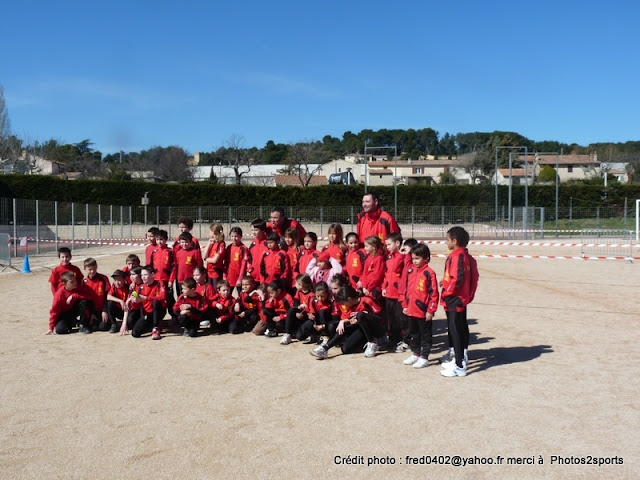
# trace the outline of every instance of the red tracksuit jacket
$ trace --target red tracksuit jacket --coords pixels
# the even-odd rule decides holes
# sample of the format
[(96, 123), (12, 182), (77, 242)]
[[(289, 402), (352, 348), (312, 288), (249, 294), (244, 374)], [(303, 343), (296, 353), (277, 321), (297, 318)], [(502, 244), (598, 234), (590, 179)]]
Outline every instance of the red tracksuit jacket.
[(468, 253), (467, 248), (456, 248), (450, 253), (445, 262), (444, 275), (442, 281), (442, 286), (441, 303), (448, 311), (454, 308), (459, 312), (463, 311), (466, 306), (473, 301), (477, 287), (479, 277), (476, 260)]
[(424, 318), (427, 313), (433, 314), (437, 310), (439, 297), (438, 288), (438, 284), (435, 272), (426, 263), (420, 267), (413, 266), (409, 268), (407, 276), (407, 287), (402, 307), (407, 308), (407, 315), (420, 318)]

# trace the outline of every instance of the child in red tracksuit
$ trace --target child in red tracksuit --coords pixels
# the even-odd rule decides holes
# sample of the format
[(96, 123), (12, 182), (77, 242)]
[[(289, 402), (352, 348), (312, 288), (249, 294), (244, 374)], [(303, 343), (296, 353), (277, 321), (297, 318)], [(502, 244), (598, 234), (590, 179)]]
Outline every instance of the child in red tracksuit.
[(256, 290), (257, 285), (252, 276), (247, 275), (242, 279), (241, 286), (241, 291), (236, 300), (234, 306), (234, 317), (229, 327), (230, 334), (239, 334), (245, 331), (251, 331), (257, 323), (261, 301)]
[(446, 310), (450, 345), (453, 349), (453, 358), (442, 363), (441, 375), (448, 377), (465, 377), (468, 362), (467, 353), (469, 341), (469, 332), (466, 314), (466, 306), (473, 301), (477, 287), (479, 275), (476, 261), (468, 252), (467, 247), (469, 240), (469, 234), (464, 228), (457, 226), (448, 230), (446, 242), (450, 252), (445, 262), (445, 268), (442, 283), (441, 303)]
[(203, 315), (207, 307), (203, 296), (196, 291), (196, 281), (192, 278), (187, 278), (182, 283), (181, 288), (182, 292), (174, 304), (173, 309), (177, 317), (180, 324), (184, 329), (183, 336), (192, 338), (197, 336), (197, 330)]
[(151, 227), (147, 232), (146, 237), (149, 244), (145, 249), (145, 264), (150, 265), (152, 261), (151, 258), (153, 251), (157, 246), (156, 238), (155, 237), (160, 228), (155, 227)]
[(398, 251), (402, 245), (402, 237), (400, 233), (390, 233), (385, 242), (387, 253), (385, 257), (385, 276), (382, 288), (382, 296), (385, 302), (385, 314), (389, 322), (389, 348), (394, 352), (402, 340), (402, 320), (403, 314), (399, 294), (400, 282), (404, 266), (404, 256)]
[(335, 326), (332, 328), (334, 305), (327, 282), (318, 282), (314, 288), (314, 297), (311, 301), (309, 307), (308, 319), (300, 328), (296, 337), (301, 341), (306, 339), (307, 337), (311, 337), (311, 341), (318, 340), (318, 336), (327, 336), (335, 334)]
[(226, 280), (232, 289), (236, 288), (239, 292), (241, 288), (241, 281), (249, 267), (249, 255), (248, 248), (242, 242), (243, 231), (238, 227), (232, 227), (230, 231), (230, 237), (231, 243), (226, 249), (225, 255), (226, 255), (224, 266), (224, 280)]
[(286, 248), (285, 252), (287, 255), (287, 269), (286, 276), (287, 282), (286, 286), (287, 290), (291, 295), (295, 294), (296, 284), (296, 278), (299, 273), (305, 273), (296, 270), (300, 253), (299, 248), (299, 235), (298, 230), (294, 227), (290, 227), (285, 232), (283, 237)]
[(71, 259), (72, 257), (70, 248), (65, 247), (61, 247), (58, 249), (59, 265), (52, 270), (49, 279), (50, 286), (53, 295), (55, 295), (59, 289), (64, 285), (61, 279), (61, 275), (66, 272), (71, 272), (75, 276), (78, 283), (80, 283), (84, 276), (79, 268), (71, 264)]
[(207, 268), (207, 275), (209, 283), (216, 289), (218, 281), (223, 279), (225, 254), (226, 250), (225, 237), (222, 224), (216, 223), (210, 225), (210, 237), (204, 258), (204, 262)]
[(198, 266), (194, 268), (193, 278), (196, 282), (196, 292), (203, 296), (205, 303), (205, 310), (200, 325), (201, 328), (206, 328), (211, 326), (211, 320), (215, 320), (214, 304), (217, 297), (218, 293), (209, 282), (208, 280), (206, 268), (202, 266)]
[(293, 299), (285, 290), (280, 280), (275, 280), (267, 285), (268, 298), (265, 302), (264, 311), (266, 327), (265, 336), (269, 338), (277, 337), (279, 330), (284, 332), (286, 323), (286, 316), (289, 310), (293, 305)]
[(358, 288), (366, 295), (370, 295), (380, 302), (381, 298), (381, 292), (385, 274), (385, 269), (383, 251), (383, 245), (379, 237), (373, 236), (365, 238), (364, 249), (367, 255), (361, 279), (357, 284)]
[(355, 232), (351, 232), (347, 235), (346, 239), (348, 250), (345, 259), (344, 268), (344, 272), (349, 279), (350, 284), (354, 289), (358, 289), (357, 285), (361, 278), (364, 270), (364, 266), (367, 256), (363, 249), (361, 249), (358, 237)]
[(131, 336), (138, 339), (142, 334), (151, 330), (151, 339), (156, 340), (161, 339), (161, 323), (167, 311), (166, 295), (165, 288), (163, 283), (155, 280), (153, 267), (147, 266), (141, 269), (141, 274), (142, 284), (136, 287), (132, 290), (132, 294), (128, 302), (130, 306), (130, 312), (128, 316), (128, 321), (131, 325)]
[(96, 271), (98, 267), (97, 262), (94, 258), (87, 258), (84, 262), (84, 268), (87, 275), (82, 281), (82, 284), (92, 289), (96, 294), (97, 301), (94, 304), (91, 318), (93, 331), (107, 331), (110, 327), (109, 317), (107, 311), (107, 294), (111, 286), (107, 276)]
[(428, 366), (428, 358), (432, 345), (432, 322), (434, 314), (437, 309), (439, 297), (437, 280), (435, 272), (429, 267), (430, 251), (427, 245), (420, 244), (411, 249), (412, 265), (407, 272), (407, 286), (402, 303), (404, 314), (409, 318), (409, 327), (412, 339), (411, 344), (412, 355), (405, 359), (403, 363), (417, 369)]
[(175, 282), (177, 294), (179, 294), (182, 282), (187, 278), (193, 278), (193, 271), (196, 266), (204, 266), (200, 249), (195, 247), (192, 236), (189, 232), (184, 232), (179, 235), (180, 248), (174, 250), (174, 268), (169, 282)]
[[(293, 298), (293, 305), (287, 312), (285, 323), (285, 332), (280, 342), (283, 346), (291, 343), (293, 338), (294, 333), (299, 333), (300, 328), (308, 319), (308, 315), (310, 311), (310, 305), (315, 295), (313, 288), (313, 284), (308, 274), (299, 274), (296, 278), (295, 282), (296, 286), (296, 292)], [(302, 340), (299, 335), (295, 335), (298, 340)]]
[(113, 280), (113, 284), (112, 285), (107, 293), (107, 309), (110, 325), (109, 333), (118, 333), (119, 328), (116, 320), (120, 319), (124, 320), (128, 312), (128, 308), (126, 304), (130, 292), (124, 280), (125, 274), (118, 268), (111, 276)]
[(266, 234), (267, 226), (265, 220), (257, 218), (251, 222), (252, 234), (254, 235), (254, 239), (249, 247), (249, 261), (246, 273), (250, 274), (257, 283), (261, 283), (260, 264), (263, 255), (268, 249), (266, 242)]
[(303, 245), (300, 250), (300, 254), (298, 258), (298, 262), (296, 267), (296, 271), (300, 273), (305, 273), (308, 265), (312, 258), (317, 258), (320, 252), (317, 249), (317, 235), (313, 232), (307, 232), (303, 240)]
[[(407, 274), (409, 269), (412, 265), (411, 249), (417, 245), (418, 245), (418, 241), (412, 238), (409, 238), (404, 241), (403, 245), (399, 251), (402, 256), (403, 265), (404, 264), (398, 290), (398, 296), (402, 304), (404, 300), (407, 287)], [(402, 312), (401, 321), (403, 334), (402, 341), (396, 346), (396, 352), (404, 352), (410, 350), (410, 346), (409, 345), (411, 336), (409, 330), (408, 317)]]
[(156, 246), (151, 254), (151, 261), (150, 266), (155, 270), (155, 280), (162, 282), (165, 287), (167, 307), (171, 315), (174, 315), (173, 306), (175, 302), (173, 294), (173, 284), (172, 275), (175, 267), (174, 256), (174, 250), (168, 247), (167, 243), (168, 239), (168, 232), (164, 230), (158, 230), (155, 235), (156, 242)]
[(269, 250), (264, 253), (261, 261), (260, 268), (262, 283), (270, 284), (271, 282), (282, 279), (283, 281), (282, 285), (286, 286), (286, 275), (288, 268), (288, 257), (286, 253), (280, 250), (279, 243), (279, 237), (277, 233), (272, 232), (267, 235), (267, 246)]
[(361, 295), (348, 284), (340, 289), (336, 296), (340, 311), (340, 320), (336, 328), (336, 334), (327, 342), (309, 352), (318, 359), (326, 359), (328, 350), (344, 339), (342, 350), (344, 354), (353, 353), (365, 347), (364, 356), (368, 358), (375, 356), (379, 348), (377, 340), (384, 337), (387, 327), (387, 323), (381, 315), (383, 307), (371, 296)]
[(212, 307), (215, 323), (211, 323), (211, 331), (220, 334), (228, 332), (231, 321), (233, 318), (233, 308), (235, 300), (231, 295), (231, 285), (226, 281), (223, 280), (218, 283), (218, 294), (215, 298)]
[(65, 334), (70, 333), (79, 317), (80, 332), (87, 334), (92, 332), (90, 324), (91, 312), (95, 303), (99, 301), (95, 292), (89, 288), (80, 284), (73, 272), (67, 271), (61, 274), (60, 279), (62, 285), (58, 290), (54, 296), (50, 311), (49, 328), (46, 334), (49, 335), (55, 332), (57, 334)]
[(324, 246), (321, 252), (327, 251), (331, 257), (336, 259), (340, 264), (344, 264), (345, 256), (347, 251), (347, 247), (344, 242), (344, 237), (342, 225), (339, 223), (334, 223), (329, 226), (327, 234), (328, 240), (328, 244)]

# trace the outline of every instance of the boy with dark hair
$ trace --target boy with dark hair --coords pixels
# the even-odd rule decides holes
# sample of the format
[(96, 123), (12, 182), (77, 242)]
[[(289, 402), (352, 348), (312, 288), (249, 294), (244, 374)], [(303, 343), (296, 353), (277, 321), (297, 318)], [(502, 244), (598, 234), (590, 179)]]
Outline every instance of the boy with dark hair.
[(435, 272), (429, 267), (430, 251), (427, 245), (419, 244), (411, 249), (412, 264), (407, 273), (407, 286), (402, 303), (402, 312), (408, 317), (410, 330), (412, 339), (411, 344), (412, 355), (405, 359), (403, 363), (417, 369), (428, 367), (428, 358), (432, 345), (432, 322), (434, 314), (437, 309), (439, 297), (438, 290), (438, 284)]
[(177, 294), (179, 295), (181, 291), (180, 287), (185, 278), (193, 277), (193, 269), (197, 266), (204, 266), (202, 256), (201, 250), (195, 246), (192, 235), (188, 232), (184, 232), (179, 235), (178, 239), (180, 244), (180, 248), (174, 251), (174, 267), (169, 282), (175, 282)]
[(150, 265), (155, 271), (155, 279), (163, 283), (165, 287), (167, 306), (173, 317), (173, 306), (175, 302), (173, 294), (173, 283), (171, 278), (174, 267), (174, 251), (167, 246), (168, 234), (166, 230), (158, 230), (155, 235), (156, 242), (156, 246), (152, 252)]
[(249, 259), (247, 273), (249, 274), (259, 283), (261, 282), (260, 267), (260, 263), (264, 254), (268, 249), (266, 242), (266, 238), (267, 226), (266, 221), (260, 218), (256, 218), (251, 223), (251, 228), (254, 239), (249, 247)]
[(261, 301), (255, 289), (257, 284), (254, 278), (247, 274), (241, 281), (241, 291), (236, 300), (234, 307), (234, 318), (230, 325), (229, 331), (233, 334), (238, 334), (244, 331), (251, 331), (258, 321), (260, 305)]
[(110, 324), (107, 309), (107, 294), (110, 288), (110, 283), (107, 276), (96, 271), (98, 267), (97, 262), (94, 258), (87, 258), (84, 262), (84, 268), (87, 275), (82, 281), (84, 285), (93, 290), (96, 294), (96, 300), (93, 305), (93, 309), (91, 317), (92, 323), (92, 329), (95, 331), (106, 331), (110, 328)]
[(276, 280), (284, 279), (288, 266), (288, 258), (287, 254), (280, 250), (279, 244), (280, 238), (276, 232), (270, 232), (267, 236), (266, 242), (268, 249), (263, 256), (260, 265), (260, 271), (262, 282), (269, 284)]
[[(178, 218), (177, 222), (180, 233), (174, 242), (173, 246), (174, 254), (181, 248), (180, 239), (180, 234), (185, 233), (189, 233), (192, 231), (194, 224), (193, 220), (189, 217), (185, 216), (182, 216)], [(201, 249), (198, 238), (192, 235), (192, 242), (195, 248), (199, 250)]]
[(61, 280), (61, 275), (66, 272), (71, 272), (75, 277), (78, 283), (82, 282), (83, 274), (79, 268), (71, 264), (72, 253), (70, 249), (66, 247), (60, 247), (58, 250), (58, 255), (60, 264), (52, 270), (48, 281), (50, 283), (52, 294), (55, 295), (59, 288), (63, 286), (63, 282)]
[(161, 339), (161, 322), (167, 312), (166, 295), (164, 285), (154, 279), (154, 270), (149, 265), (141, 268), (141, 277), (143, 283), (132, 291), (131, 308), (129, 315), (129, 322), (131, 325), (131, 333), (132, 337), (137, 338), (151, 329), (152, 333), (151, 339), (156, 340)]
[(130, 293), (124, 279), (125, 276), (121, 269), (117, 269), (111, 276), (113, 280), (113, 284), (107, 293), (107, 299), (106, 306), (110, 324), (109, 333), (117, 333), (118, 331), (117, 319), (120, 319), (124, 321), (125, 315), (128, 310), (126, 303)]
[(146, 237), (149, 243), (145, 249), (145, 261), (147, 265), (151, 263), (151, 255), (156, 246), (156, 235), (160, 229), (156, 227), (152, 227), (147, 231)]
[(135, 254), (129, 254), (126, 258), (126, 263), (122, 270), (125, 274), (125, 282), (129, 285), (131, 284), (130, 275), (131, 270), (141, 266), (139, 257)]
[(469, 341), (469, 332), (466, 317), (466, 306), (473, 301), (477, 287), (479, 276), (475, 259), (468, 252), (467, 247), (469, 240), (469, 234), (465, 229), (456, 225), (447, 231), (446, 243), (450, 252), (445, 262), (444, 275), (442, 281), (441, 303), (446, 310), (450, 345), (453, 349), (454, 357), (450, 360), (442, 363), (441, 375), (448, 377), (465, 377), (468, 362), (467, 353)]
[(398, 251), (402, 245), (402, 236), (397, 231), (389, 234), (385, 242), (387, 253), (385, 257), (385, 275), (382, 287), (382, 297), (384, 297), (385, 307), (384, 311), (389, 323), (389, 349), (394, 352), (402, 340), (402, 307), (399, 300), (399, 288), (404, 266), (404, 256)]
[(95, 303), (98, 299), (94, 291), (84, 285), (79, 283), (73, 272), (68, 271), (61, 273), (60, 280), (62, 285), (55, 293), (50, 311), (49, 328), (46, 334), (50, 335), (55, 332), (57, 334), (69, 334), (78, 321), (80, 325), (80, 333), (88, 334), (92, 332), (90, 324), (91, 312)]
[(197, 336), (197, 330), (200, 322), (207, 307), (204, 298), (196, 290), (196, 281), (190, 277), (183, 280), (181, 286), (182, 292), (173, 306), (173, 310), (180, 324), (184, 329), (183, 336), (192, 338)]

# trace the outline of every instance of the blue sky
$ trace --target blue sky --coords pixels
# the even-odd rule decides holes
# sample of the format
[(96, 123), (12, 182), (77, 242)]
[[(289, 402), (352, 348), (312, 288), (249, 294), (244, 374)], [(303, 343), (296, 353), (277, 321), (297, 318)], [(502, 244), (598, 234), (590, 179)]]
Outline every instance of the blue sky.
[(441, 133), (505, 130), (517, 132), (533, 140), (553, 140), (584, 145), (596, 142), (640, 140), (640, 28), (640, 3), (633, 1), (457, 1), (288, 1), (232, 2), (118, 1), (22, 1), (2, 2), (0, 73), (13, 133), (30, 141), (54, 138), (71, 144), (89, 138), (103, 154), (146, 149), (156, 145), (179, 145), (191, 152), (215, 150), (233, 135), (243, 136), (245, 146), (262, 147), (269, 140), (281, 143), (320, 139), (326, 134), (341, 138), (344, 132), (386, 128), (433, 128)]

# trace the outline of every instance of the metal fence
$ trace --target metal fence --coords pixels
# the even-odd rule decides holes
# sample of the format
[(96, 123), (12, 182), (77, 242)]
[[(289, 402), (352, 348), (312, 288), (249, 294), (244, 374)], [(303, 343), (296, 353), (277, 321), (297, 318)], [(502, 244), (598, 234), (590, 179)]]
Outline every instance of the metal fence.
[(4, 272), (8, 268), (14, 268), (11, 263), (11, 254), (10, 243), (11, 239), (9, 234), (0, 234), (0, 271)]
[[(180, 216), (192, 217), (195, 225), (192, 233), (200, 239), (208, 239), (210, 223), (221, 223), (228, 227), (239, 226), (245, 234), (250, 234), (250, 222), (256, 218), (269, 219), (271, 206), (208, 206), (158, 207), (103, 205), (0, 198), (0, 232), (10, 235), (14, 256), (18, 255), (18, 238), (28, 237), (32, 250), (34, 242), (36, 253), (57, 249), (61, 244), (77, 248), (84, 248), (116, 242), (142, 241), (148, 228), (155, 226), (167, 230), (171, 239), (178, 235), (177, 221)], [(451, 225), (463, 225), (474, 239), (533, 239), (567, 237), (580, 237), (583, 229), (632, 229), (634, 224), (634, 210), (616, 206), (585, 208), (562, 207), (558, 209), (558, 218), (554, 218), (556, 209), (514, 207), (510, 214), (505, 206), (500, 207), (497, 216), (493, 207), (480, 206), (464, 207), (418, 205), (398, 208), (397, 220), (404, 236), (420, 239), (443, 239)], [(329, 207), (325, 206), (292, 206), (285, 208), (286, 216), (299, 220), (308, 231), (314, 231), (320, 237), (326, 236), (328, 228), (332, 223), (341, 223), (345, 233), (355, 230), (360, 206)]]
[(598, 256), (612, 258), (623, 258), (627, 261), (631, 262), (633, 257), (633, 235), (632, 231), (626, 230), (600, 230), (586, 229), (581, 232), (581, 252), (583, 257)]

